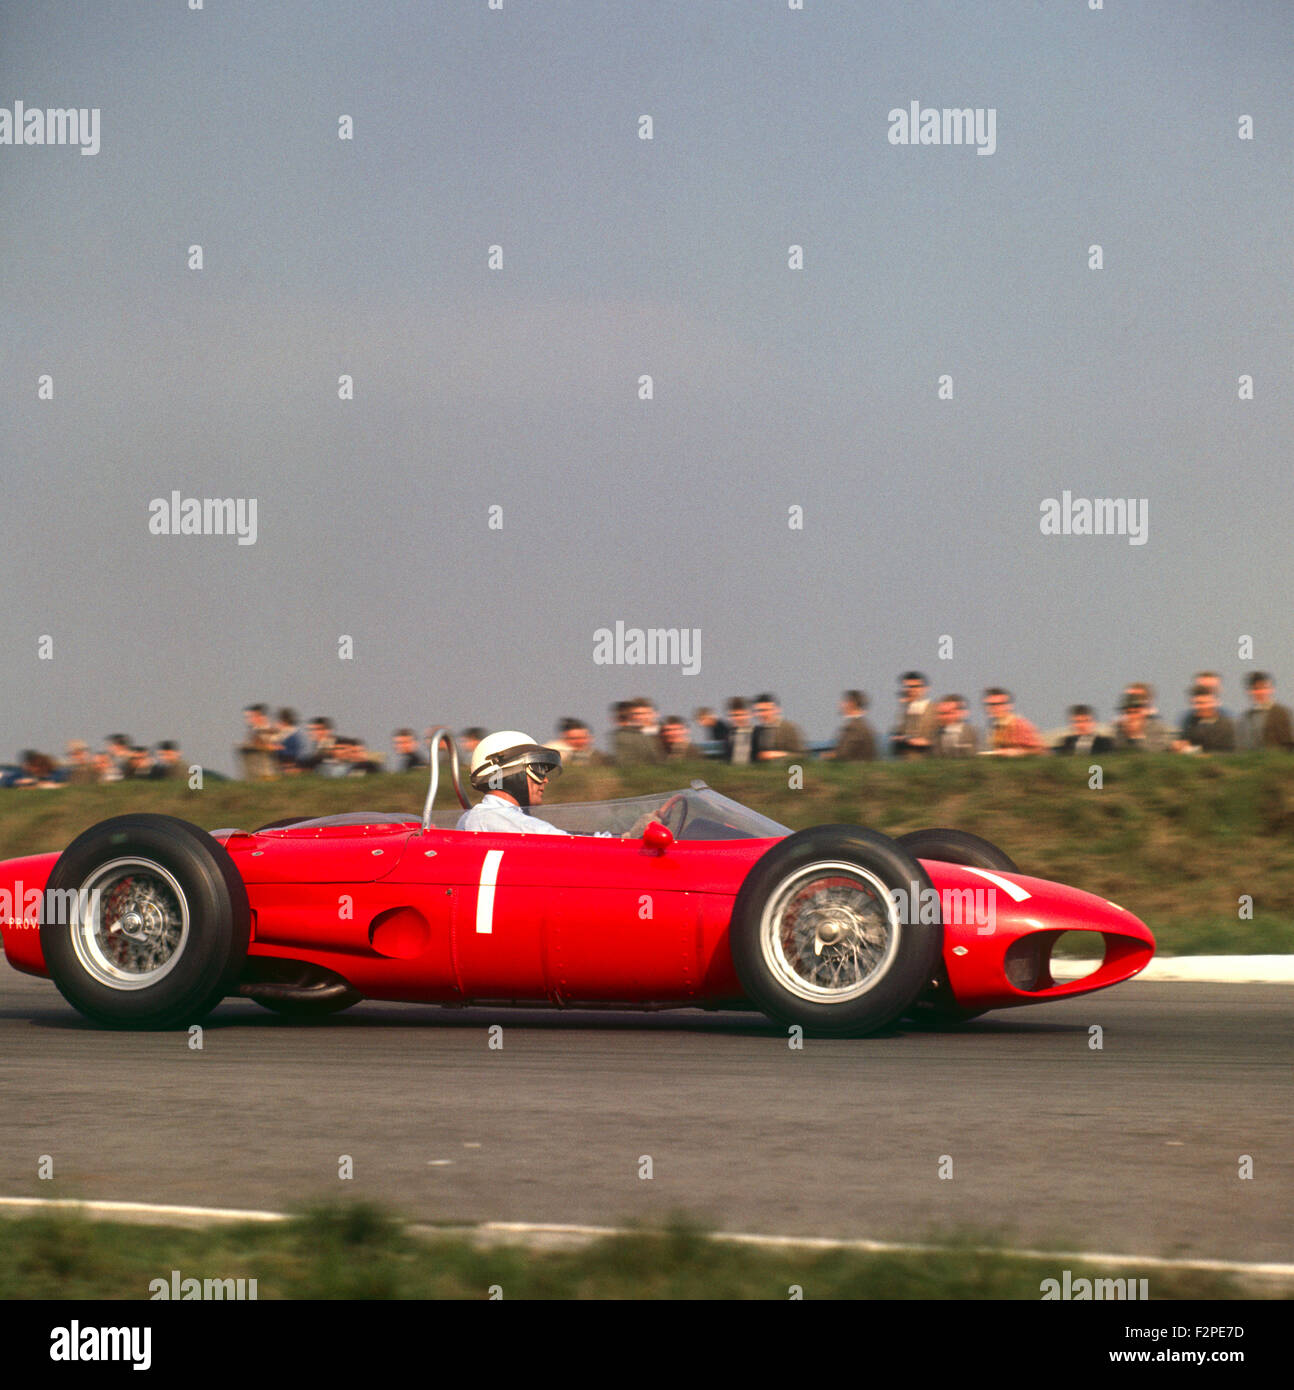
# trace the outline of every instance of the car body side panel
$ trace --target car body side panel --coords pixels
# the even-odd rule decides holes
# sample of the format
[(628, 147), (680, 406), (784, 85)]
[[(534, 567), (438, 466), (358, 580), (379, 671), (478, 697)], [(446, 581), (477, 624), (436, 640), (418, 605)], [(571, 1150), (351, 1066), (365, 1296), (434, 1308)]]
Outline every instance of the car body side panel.
[(41, 949), (37, 906), (41, 901), (50, 874), (59, 857), (57, 852), (8, 860), (0, 865), (0, 887), (8, 901), (7, 910), (0, 911), (0, 937), (6, 958), (14, 968), (24, 973), (44, 976), (48, 974)]
[[(770, 842), (685, 843), (654, 855), (637, 840), (433, 832), (411, 838), (390, 873), (374, 883), (265, 882), (277, 876), (275, 856), (261, 855), (249, 894), (256, 919), (250, 955), (302, 959), (331, 970), (371, 997), (453, 1002), (480, 999), (545, 1002), (700, 1002), (741, 997), (726, 940), (733, 898), (749, 867)], [(278, 856), (277, 871), (301, 872), (304, 850), (294, 849), (292, 859)], [(230, 847), (239, 866), (253, 855), (249, 845)]]
[[(452, 873), (463, 889), (454, 923), (454, 954), (464, 994), (470, 998), (547, 999), (557, 1003), (580, 1001), (692, 1001), (701, 995), (716, 952), (726, 949), (726, 932), (733, 896), (757, 854), (747, 847), (757, 842), (675, 845), (662, 855), (645, 851), (639, 841), (481, 834), (435, 854), (440, 872)], [(412, 853), (403, 869), (412, 874), (418, 854)], [(701, 905), (706, 897), (719, 903), (719, 910)], [(716, 978), (727, 980), (722, 965)]]
[(379, 825), (371, 827), (331, 826), (300, 830), (290, 827), (257, 834), (238, 834), (220, 837), (249, 888), (260, 883), (305, 883), (324, 884), (373, 882), (394, 872), (418, 827)]

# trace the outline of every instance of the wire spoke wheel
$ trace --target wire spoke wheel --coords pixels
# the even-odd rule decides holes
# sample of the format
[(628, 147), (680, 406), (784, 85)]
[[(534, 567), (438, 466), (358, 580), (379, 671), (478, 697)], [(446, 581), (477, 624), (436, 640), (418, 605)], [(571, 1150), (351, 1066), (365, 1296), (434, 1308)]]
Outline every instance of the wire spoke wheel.
[(900, 929), (893, 901), (876, 876), (854, 865), (838, 862), (812, 864), (788, 877), (767, 904), (761, 922), (761, 948), (771, 971), (791, 993), (810, 1001), (842, 1002), (860, 997), (883, 976), (896, 952)]
[(823, 826), (797, 832), (776, 843), (752, 866), (735, 899), (728, 932), (733, 965), (746, 997), (773, 1019), (825, 1036), (862, 1036), (892, 1024), (931, 983), (942, 950), (942, 922), (916, 919), (904, 908), (931, 887), (926, 871), (904, 848), (882, 833), (855, 826)]
[(150, 859), (124, 858), (111, 861), (88, 877), (78, 892), (78, 910), (72, 938), (74, 953), (91, 978), (113, 989), (134, 990), (156, 984), (177, 965), (190, 931), (188, 903), (183, 889), (172, 873)]
[(95, 1023), (112, 1028), (176, 1028), (199, 1020), (235, 989), (246, 960), (250, 934), (250, 908), (244, 883), (228, 852), (208, 833), (178, 817), (136, 813), (103, 821), (80, 834), (56, 861), (46, 885), (46, 912), (40, 926), (41, 948), (50, 975), (67, 1001)]

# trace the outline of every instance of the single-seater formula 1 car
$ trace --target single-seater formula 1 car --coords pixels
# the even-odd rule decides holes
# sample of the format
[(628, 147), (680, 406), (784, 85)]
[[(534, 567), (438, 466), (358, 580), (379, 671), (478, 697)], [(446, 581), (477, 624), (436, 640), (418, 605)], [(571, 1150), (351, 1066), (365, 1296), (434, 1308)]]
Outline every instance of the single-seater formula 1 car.
[[(173, 1028), (198, 1020), (227, 996), (244, 996), (292, 1018), (320, 1018), (365, 999), (449, 1005), (751, 1009), (818, 1035), (874, 1033), (899, 1019), (958, 1020), (991, 1010), (1063, 998), (1113, 985), (1140, 972), (1154, 953), (1152, 933), (1129, 911), (1093, 894), (1021, 873), (1003, 852), (972, 834), (933, 828), (894, 838), (849, 824), (792, 831), (699, 783), (667, 795), (543, 807), (543, 818), (570, 835), (459, 832), (457, 810), (435, 812), (440, 744), (446, 745), (457, 800), (467, 807), (452, 737), (440, 729), (432, 736), (431, 781), (423, 814), (359, 813), (281, 822), (255, 830), (203, 830), (183, 820), (149, 813), (114, 817), (84, 831), (63, 851), (0, 862), (0, 930), (7, 960), (20, 971), (51, 978), (68, 1001), (89, 1019), (108, 1027)], [(1061, 934), (1087, 932), (1100, 965), (1080, 980), (1053, 979), (1052, 950)]]

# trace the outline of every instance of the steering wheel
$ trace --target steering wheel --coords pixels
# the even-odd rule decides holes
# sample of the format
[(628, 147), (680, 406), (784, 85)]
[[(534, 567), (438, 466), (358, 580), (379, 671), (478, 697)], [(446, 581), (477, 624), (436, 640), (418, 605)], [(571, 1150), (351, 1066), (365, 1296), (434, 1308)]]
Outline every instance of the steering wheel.
[(685, 794), (679, 793), (671, 797), (659, 807), (654, 817), (672, 832), (676, 840), (681, 838), (681, 833), (688, 817), (688, 805)]
[(668, 798), (657, 810), (644, 813), (638, 817), (629, 831), (625, 832), (623, 838), (630, 839), (640, 838), (649, 824), (655, 821), (665, 825), (677, 840), (687, 819), (688, 809), (685, 795), (681, 793)]

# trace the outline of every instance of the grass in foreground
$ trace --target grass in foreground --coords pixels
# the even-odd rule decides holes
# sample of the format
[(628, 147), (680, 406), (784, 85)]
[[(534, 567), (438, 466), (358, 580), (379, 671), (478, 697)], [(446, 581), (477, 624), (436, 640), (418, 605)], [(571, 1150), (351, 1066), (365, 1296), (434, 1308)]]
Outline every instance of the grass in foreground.
[(764, 1249), (719, 1242), (681, 1217), (664, 1230), (609, 1237), (575, 1251), (541, 1252), (513, 1246), (484, 1249), (459, 1236), (414, 1235), (379, 1207), (357, 1205), (315, 1207), (281, 1225), (256, 1224), (193, 1231), (94, 1221), (73, 1214), (55, 1213), (0, 1221), (0, 1299), (150, 1299), (150, 1281), (169, 1278), (256, 1279), (258, 1299), (488, 1299), (496, 1288), (504, 1299), (789, 1299), (797, 1287), (805, 1299), (1039, 1299), (1043, 1279), (1061, 1279), (1067, 1267), (1073, 1278), (1146, 1278), (1152, 1299), (1220, 1299), (1252, 1296), (1218, 1274), (1126, 1267), (1102, 1268), (974, 1251), (968, 1247), (991, 1242), (963, 1235), (939, 1253), (900, 1254)]

